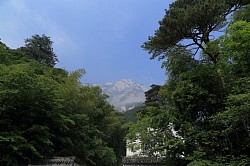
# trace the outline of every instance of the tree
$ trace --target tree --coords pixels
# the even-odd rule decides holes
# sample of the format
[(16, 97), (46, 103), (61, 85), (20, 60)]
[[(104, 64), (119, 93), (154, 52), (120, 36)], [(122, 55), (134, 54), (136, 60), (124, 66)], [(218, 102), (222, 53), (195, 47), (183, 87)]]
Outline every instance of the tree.
[(245, 21), (250, 22), (250, 16), (249, 18), (250, 14), (250, 5), (247, 5), (246, 7), (241, 10), (239, 10), (236, 12), (234, 14), (232, 18), (232, 23), (236, 22), (237, 21)]
[(60, 108), (61, 102), (57, 97), (57, 84), (51, 77), (38, 74), (36, 71), (42, 70), (37, 62), (32, 63), (29, 63), (9, 65), (0, 65), (1, 69), (0, 80), (0, 99), (1, 107), (0, 111), (1, 115), (1, 130), (0, 135), (1, 139), (0, 144), (2, 158), (0, 162), (4, 165), (18, 165), (27, 164), (33, 159), (45, 158), (53, 155), (54, 148), (53, 147), (53, 139), (55, 138), (54, 129), (63, 127), (64, 123), (63, 119), (60, 116)]
[(126, 123), (131, 122), (136, 122), (138, 120), (137, 115), (137, 113), (141, 111), (142, 109), (143, 111), (144, 106), (142, 105), (138, 105), (140, 106), (135, 106), (134, 108), (123, 113), (124, 116), (126, 120)]
[(219, 80), (214, 69), (214, 65), (203, 60), (195, 60), (190, 52), (182, 49), (181, 50), (174, 52), (174, 56), (170, 55), (165, 64), (168, 72), (168, 80), (161, 90), (160, 93), (165, 102), (166, 103), (161, 115), (157, 115), (161, 118), (157, 121), (162, 121), (161, 126), (165, 126), (166, 130), (168, 125), (171, 125), (174, 130), (169, 132), (173, 134), (168, 137), (165, 146), (166, 154), (176, 161), (185, 159), (184, 162), (188, 159), (183, 156), (196, 156), (195, 152), (204, 144), (204, 137), (208, 130), (209, 118), (224, 108), (222, 95), (223, 90), (218, 86)]
[[(148, 41), (144, 43), (143, 48), (151, 53), (152, 53), (152, 58), (159, 56), (164, 56), (175, 47), (182, 47), (181, 41), (188, 39), (189, 43), (184, 45), (186, 48), (191, 47), (195, 49), (201, 49), (205, 51), (208, 44), (213, 38), (212, 33), (221, 29), (226, 26), (227, 16), (233, 12), (239, 9), (246, 4), (249, 3), (247, 0), (236, 0), (232, 1), (226, 0), (219, 1), (213, 0), (177, 0), (171, 4), (169, 10), (166, 10), (166, 14), (160, 23), (160, 28), (156, 31), (154, 36), (150, 37)], [(217, 63), (219, 53), (217, 52), (213, 53), (208, 51), (206, 54), (212, 62)]]
[(250, 116), (249, 111), (249, 86), (249, 72), (250, 74), (249, 65), (249, 52), (250, 44), (247, 38), (249, 38), (250, 30), (249, 22), (243, 21), (236, 21), (231, 24), (222, 40), (223, 41), (221, 45), (222, 47), (224, 57), (227, 61), (228, 69), (231, 78), (229, 83), (230, 87), (230, 93), (227, 98), (225, 110), (211, 117), (211, 121), (213, 122), (212, 130), (216, 133), (215, 137), (220, 139), (224, 143), (218, 145), (218, 139), (216, 140), (217, 146), (220, 150), (221, 154), (217, 153), (220, 155), (221, 162), (225, 162), (225, 155), (233, 157), (235, 165), (240, 165), (239, 162), (243, 165), (249, 165), (249, 155), (247, 155), (250, 147), (247, 142), (249, 142), (249, 127), (250, 125), (248, 120)]
[(125, 125), (128, 127), (128, 132), (126, 136), (127, 144), (128, 148), (129, 148), (133, 151), (140, 151), (140, 155), (146, 156), (149, 157), (155, 157), (165, 155), (165, 153), (163, 149), (166, 136), (166, 131), (164, 127), (159, 127), (161, 122), (157, 121), (160, 119), (157, 115), (162, 115), (162, 111), (161, 109), (163, 105), (163, 102), (161, 97), (159, 93), (161, 86), (157, 85), (152, 85), (150, 90), (149, 90), (145, 93), (146, 99), (144, 108), (141, 108), (137, 113), (138, 120), (132, 123), (133, 122), (131, 122)]
[[(165, 60), (162, 65), (167, 69), (168, 79), (165, 85), (161, 87), (159, 94), (163, 100), (163, 104), (161, 108), (153, 107), (147, 108), (147, 116), (140, 118), (137, 124), (139, 129), (137, 132), (144, 132), (140, 126), (155, 127), (159, 131), (165, 131), (165, 140), (163, 145), (158, 150), (168, 158), (173, 160), (180, 164), (187, 165), (249, 165), (249, 134), (249, 62), (249, 23), (245, 21), (237, 21), (233, 20), (226, 31), (225, 35), (216, 40), (202, 44), (207, 47), (200, 53), (200, 59), (195, 59), (190, 51), (183, 47), (176, 45), (168, 45), (171, 40), (164, 40), (169, 38), (162, 32), (161, 36), (155, 36), (154, 39), (159, 39), (161, 43), (149, 41), (150, 46), (155, 47), (151, 50), (160, 52), (150, 52)], [(224, 87), (220, 86), (221, 76), (227, 80), (227, 87), (228, 93), (224, 96)], [(216, 62), (209, 55), (210, 53), (219, 53)], [(223, 75), (218, 75), (218, 69), (223, 69)], [(183, 6), (183, 10), (190, 8), (192, 6)], [(175, 5), (182, 5), (177, 0)], [(138, 125), (144, 121), (148, 122), (142, 125)], [(177, 39), (179, 34), (175, 34)], [(168, 26), (175, 25), (174, 23)], [(186, 26), (182, 25), (183, 29)], [(192, 1), (185, 1), (188, 3)]]
[(222, 40), (223, 40), (222, 46), (224, 50), (224, 57), (231, 61), (233, 69), (232, 69), (235, 75), (237, 76), (241, 75), (242, 76), (249, 76), (250, 70), (250, 62), (249, 55), (250, 47), (250, 43), (248, 39), (250, 38), (250, 23), (245, 21), (238, 21), (234, 23), (228, 28), (228, 29), (226, 34)]
[(195, 50), (195, 54), (201, 49), (208, 59), (216, 65), (215, 69), (217, 73), (221, 80), (219, 85), (223, 87), (224, 91), (224, 99), (228, 93), (228, 89), (225, 78), (223, 70), (219, 63), (220, 57), (220, 52), (214, 49), (208, 49), (214, 44), (210, 44), (213, 40), (215, 32), (220, 32), (227, 24), (227, 19), (230, 14), (240, 9), (244, 6), (250, 2), (247, 0), (223, 0), (219, 1), (215, 0), (177, 0), (171, 4), (169, 10), (166, 10), (166, 14), (160, 23), (160, 27), (156, 31), (154, 36), (149, 37), (148, 41), (144, 43), (143, 48), (152, 54), (151, 58), (159, 57), (159, 59), (163, 59), (176, 47), (182, 47), (190, 49)]
[(162, 86), (158, 85), (153, 84), (152, 86), (151, 84), (151, 89), (146, 92), (145, 93), (146, 100), (145, 102), (145, 106), (151, 106), (158, 107), (162, 106), (163, 103), (160, 100), (160, 95), (158, 93), (161, 87)]
[[(222, 89), (216, 85), (219, 81), (214, 69), (214, 65), (205, 61), (200, 62), (194, 59), (187, 60), (188, 54), (183, 53), (176, 56), (168, 63), (168, 69), (170, 72), (168, 81), (161, 89), (159, 93), (164, 100), (164, 104), (161, 108), (151, 107), (147, 107), (147, 115), (139, 118), (139, 122), (131, 128), (130, 133), (140, 133), (143, 134), (142, 141), (147, 145), (151, 145), (150, 152), (154, 152), (157, 143), (161, 142), (159, 138), (155, 143), (156, 138), (146, 132), (146, 128), (154, 128), (158, 133), (165, 131), (160, 137), (164, 142), (157, 150), (160, 154), (164, 154), (166, 158), (180, 164), (186, 165), (190, 163), (190, 165), (200, 164), (233, 163), (237, 165), (240, 163), (249, 164), (249, 158), (246, 151), (250, 149), (246, 142), (249, 142), (248, 121), (249, 116), (247, 112), (249, 111), (248, 102), (248, 78), (235, 82), (235, 78), (228, 84), (235, 90), (231, 90), (226, 104), (221, 96)], [(232, 74), (235, 68), (228, 67)], [(184, 68), (186, 70), (177, 70)], [(233, 65), (229, 63), (228, 65)], [(175, 72), (175, 70), (180, 72)], [(134, 134), (133, 137), (136, 138)]]
[(53, 43), (50, 39), (50, 37), (48, 37), (43, 34), (42, 36), (36, 35), (32, 36), (31, 38), (27, 38), (25, 41), (25, 46), (20, 48), (20, 50), (24, 52), (42, 64), (45, 64), (53, 68), (58, 60), (56, 54), (54, 53), (52, 45)]
[(84, 68), (70, 73), (62, 69), (42, 64), (19, 49), (17, 50), (10, 49), (1, 43), (0, 48), (0, 111), (0, 153), (1, 157), (0, 161), (0, 165), (27, 165), (34, 160), (50, 158), (56, 156), (75, 156), (78, 163), (85, 165), (101, 165), (106, 166), (119, 165), (124, 153), (124, 144), (123, 139), (124, 131), (121, 126), (124, 120), (122, 116), (114, 110), (114, 109), (106, 100), (107, 95), (103, 94), (99, 87), (84, 86), (80, 83), (80, 79), (85, 73)]
[(82, 85), (79, 81), (82, 76), (85, 72), (84, 70), (72, 71), (67, 79), (59, 86), (61, 98), (64, 100), (62, 109), (65, 114), (73, 123), (69, 124), (68, 130), (58, 132), (61, 136), (60, 141), (57, 142), (56, 147), (56, 153), (59, 155), (66, 156), (71, 155), (76, 156), (80, 164), (91, 165), (108, 165), (106, 166), (116, 165), (120, 162), (124, 152), (123, 134), (124, 132), (121, 127), (124, 120), (122, 116), (117, 113), (114, 109), (106, 100), (106, 96), (99, 87), (95, 87)]
[[(0, 41), (0, 49), (5, 49), (5, 50), (9, 49), (4, 43)], [(0, 40), (1, 40), (1, 39), (0, 38)]]

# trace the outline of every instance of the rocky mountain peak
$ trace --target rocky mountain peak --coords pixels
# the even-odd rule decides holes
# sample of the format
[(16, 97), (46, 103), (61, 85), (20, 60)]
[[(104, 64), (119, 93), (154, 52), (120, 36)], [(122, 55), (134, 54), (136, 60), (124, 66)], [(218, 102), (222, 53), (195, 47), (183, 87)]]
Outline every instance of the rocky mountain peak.
[(147, 91), (146, 85), (145, 87), (144, 85), (131, 81), (133, 80), (128, 79), (124, 79), (119, 81), (118, 81), (115, 83), (108, 82), (101, 86), (103, 90), (103, 92), (109, 95), (108, 102), (114, 106), (116, 110), (121, 111), (126, 111), (130, 108), (138, 104), (138, 103), (142, 103), (145, 101), (145, 97), (144, 92)]

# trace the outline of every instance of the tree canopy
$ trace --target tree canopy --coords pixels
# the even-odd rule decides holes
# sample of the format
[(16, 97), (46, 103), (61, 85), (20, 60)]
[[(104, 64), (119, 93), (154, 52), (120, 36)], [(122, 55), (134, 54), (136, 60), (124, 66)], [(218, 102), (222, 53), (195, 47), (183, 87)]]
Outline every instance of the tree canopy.
[(27, 38), (25, 41), (25, 46), (20, 48), (20, 50), (24, 52), (31, 57), (38, 61), (39, 63), (49, 65), (47, 66), (54, 67), (56, 63), (58, 60), (56, 54), (54, 53), (52, 45), (53, 43), (48, 36), (44, 35), (40, 36), (39, 35), (35, 35), (30, 38)]
[[(156, 30), (155, 35), (150, 37), (148, 41), (144, 43), (143, 48), (151, 53), (153, 58), (167, 54), (172, 49), (177, 46), (190, 48), (198, 50), (199, 49), (205, 50), (208, 44), (214, 37), (212, 32), (219, 31), (227, 25), (227, 16), (233, 12), (241, 8), (249, 2), (246, 0), (223, 0), (219, 1), (215, 0), (177, 0), (169, 6), (169, 10), (166, 10), (166, 14), (160, 23), (160, 26), (158, 30)], [(219, 52), (206, 52), (209, 59), (215, 63), (217, 63)], [(187, 44), (183, 44), (183, 40), (187, 40)]]
[[(250, 33), (248, 17), (249, 10), (248, 1), (218, 1), (208, 0), (202, 1), (190, 0), (186, 1), (182, 0), (178, 0), (171, 4), (160, 24), (160, 28), (156, 31), (154, 36), (144, 43), (143, 48), (147, 50), (152, 54), (152, 58), (158, 57), (164, 61), (162, 65), (166, 70), (168, 79), (165, 84), (161, 86), (157, 92), (154, 85), (146, 94), (148, 97), (142, 114), (138, 114), (138, 122), (130, 125), (127, 137), (130, 141), (130, 146), (136, 148), (141, 149), (143, 155), (150, 156), (153, 154), (159, 154), (167, 159), (165, 165), (187, 165), (191, 166), (202, 165), (213, 165), (217, 166), (228, 165), (242, 165), (246, 166), (250, 164), (249, 127), (250, 126), (249, 119), (250, 114), (249, 101), (249, 88), (250, 72), (249, 51), (250, 47), (249, 42)], [(212, 38), (213, 32), (223, 30), (219, 38)], [(134, 143), (140, 137), (140, 145)], [(191, 48), (198, 49), (202, 49), (198, 53)], [(160, 106), (152, 104), (157, 102), (162, 104)], [(159, 97), (150, 97), (150, 93)], [(143, 149), (146, 145), (146, 151)], [(197, 56), (193, 56), (195, 52)]]
[(31, 161), (50, 158), (56, 156), (76, 156), (77, 163), (84, 165), (105, 165), (107, 166), (118, 165), (121, 161), (124, 151), (123, 135), (124, 131), (121, 127), (124, 121), (123, 116), (116, 112), (112, 106), (106, 101), (106, 96), (99, 87), (81, 85), (80, 79), (85, 73), (85, 69), (81, 69), (71, 72), (58, 68), (54, 68), (55, 57), (49, 37), (36, 35), (31, 38), (26, 40), (26, 46), (17, 50), (8, 48), (5, 44), (0, 43), (0, 129), (0, 153), (1, 157), (0, 161), (0, 165), (28, 165)]

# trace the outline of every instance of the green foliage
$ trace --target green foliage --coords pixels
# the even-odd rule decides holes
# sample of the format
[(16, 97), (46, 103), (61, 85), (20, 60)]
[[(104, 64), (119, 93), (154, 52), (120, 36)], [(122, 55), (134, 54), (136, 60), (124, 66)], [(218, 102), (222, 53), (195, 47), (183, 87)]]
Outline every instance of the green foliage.
[(237, 11), (233, 16), (232, 19), (232, 23), (239, 21), (245, 21), (250, 22), (250, 5), (247, 5), (246, 7), (241, 10)]
[(146, 100), (145, 102), (145, 106), (147, 107), (151, 106), (158, 107), (162, 106), (161, 97), (158, 92), (159, 92), (159, 91), (161, 87), (161, 86), (153, 84), (152, 86), (151, 84), (151, 89), (146, 92), (145, 93)]
[[(145, 151), (143, 145), (150, 145), (146, 147), (146, 155), (160, 154), (166, 158), (166, 162), (170, 161), (178, 165), (233, 165), (250, 165), (249, 149), (250, 135), (249, 130), (250, 104), (250, 73), (249, 48), (250, 50), (249, 37), (249, 22), (237, 20), (245, 17), (238, 17), (240, 13), (245, 14), (249, 8), (239, 9), (250, 1), (233, 1), (230, 8), (227, 1), (184, 1), (178, 0), (171, 5), (154, 37), (151, 37), (147, 43), (143, 47), (153, 54), (153, 58), (157, 56), (164, 60), (163, 65), (166, 69), (168, 77), (167, 81), (156, 94), (153, 88), (149, 91), (148, 97), (146, 103), (149, 103), (138, 117), (138, 122), (130, 125), (129, 132), (127, 138), (132, 141), (130, 143), (131, 148), (140, 149)], [(208, 35), (217, 28), (222, 28), (228, 14), (232, 10), (239, 10), (233, 17), (233, 22), (229, 24), (225, 34), (216, 40), (210, 40)], [(204, 48), (199, 57), (195, 59), (192, 52), (182, 47), (178, 47), (183, 39), (191, 39), (196, 44), (201, 44)], [(202, 13), (199, 8), (206, 7), (207, 3), (212, 3)], [(134, 141), (139, 138), (141, 143), (139, 144)], [(159, 102), (162, 105), (151, 104), (151, 102), (155, 103)], [(206, 29), (207, 25), (210, 25), (212, 29)], [(202, 23), (200, 16), (202, 16), (203, 24)]]
[(188, 164), (188, 166), (223, 166), (224, 164), (217, 163), (212, 161), (206, 160), (202, 160), (200, 161), (194, 161)]
[[(53, 144), (52, 140), (55, 135), (49, 126), (53, 124), (56, 128), (57, 124), (57, 113), (61, 106), (61, 102), (55, 97), (57, 89), (56, 84), (53, 79), (37, 73), (35, 69), (40, 69), (39, 65), (35, 62), (30, 63), (9, 65), (0, 65), (1, 71), (0, 78), (1, 82), (0, 86), (1, 118), (1, 134), (15, 132), (19, 133), (19, 139), (15, 139), (8, 143), (13, 147), (18, 141), (23, 140), (20, 146), (25, 145), (26, 148), (30, 147), (29, 151), (23, 151), (16, 149), (15, 152), (20, 155), (19, 158), (24, 159), (38, 158), (52, 155), (53, 151)], [(9, 152), (14, 153), (9, 150), (2, 154), (3, 158), (10, 155)]]
[(136, 106), (136, 107), (132, 109), (127, 111), (124, 113), (123, 114), (125, 118), (127, 123), (130, 122), (136, 122), (138, 120), (137, 115), (137, 113), (141, 111), (142, 110), (144, 106)]
[(8, 65), (24, 63), (25, 62), (30, 62), (33, 60), (25, 55), (26, 54), (19, 52), (21, 51), (12, 50), (6, 47), (0, 47), (0, 64)]
[[(0, 115), (0, 153), (1, 157), (0, 161), (0, 165), (28, 165), (31, 161), (48, 158), (55, 156), (76, 156), (79, 163), (83, 165), (101, 165), (105, 166), (119, 165), (124, 154), (124, 141), (123, 143), (124, 130), (122, 127), (124, 120), (123, 116), (116, 112), (112, 106), (106, 101), (106, 96), (99, 87), (94, 87), (84, 86), (80, 83), (80, 79), (85, 73), (84, 69), (80, 69), (69, 73), (63, 69), (53, 68), (54, 63), (42, 60), (40, 61), (34, 57), (38, 56), (36, 51), (25, 54), (23, 49), (13, 50), (1, 43), (0, 52)], [(33, 38), (27, 41), (27, 48), (33, 50), (33, 44), (39, 44), (40, 40), (46, 40), (49, 48), (44, 48), (50, 50), (46, 56), (53, 52), (50, 48), (52, 42), (48, 42), (47, 36), (33, 36)]]
[(20, 50), (36, 60), (40, 63), (43, 64), (45, 64), (53, 68), (58, 60), (55, 53), (54, 53), (52, 45), (54, 43), (49, 39), (51, 38), (44, 35), (41, 36), (37, 35), (32, 36), (32, 37), (25, 40), (25, 46), (20, 48)]
[(159, 149), (163, 140), (163, 134), (162, 132), (158, 132), (157, 129), (151, 127), (150, 122), (150, 117), (145, 117), (141, 119), (136, 123), (132, 123), (132, 122), (128, 124), (129, 128), (128, 134), (126, 135), (127, 145), (132, 151), (142, 150), (140, 155), (142, 155), (150, 157), (154, 157), (158, 154), (154, 153), (157, 152)]
[(224, 38), (223, 47), (225, 48), (226, 58), (230, 60), (232, 63), (233, 71), (234, 71), (236, 75), (245, 75), (249, 76), (250, 70), (250, 62), (249, 55), (250, 47), (250, 43), (248, 39), (250, 38), (250, 23), (245, 21), (239, 21), (234, 23), (228, 28), (227, 33)]
[[(176, 46), (180, 46), (183, 40), (188, 40), (184, 46), (195, 49), (200, 49), (205, 50), (207, 45), (210, 41), (212, 36), (212, 32), (218, 31), (223, 28), (226, 24), (226, 19), (229, 14), (245, 5), (245, 4), (250, 2), (222, 0), (221, 1), (213, 0), (177, 0), (170, 5), (169, 10), (166, 10), (166, 14), (160, 23), (160, 26), (158, 30), (156, 30), (155, 35), (150, 37), (148, 41), (144, 43), (143, 48), (151, 53), (153, 58), (160, 56), (160, 58), (166, 54), (172, 51)], [(210, 53), (206, 55), (215, 63), (217, 63), (219, 54), (215, 53), (211, 54)]]

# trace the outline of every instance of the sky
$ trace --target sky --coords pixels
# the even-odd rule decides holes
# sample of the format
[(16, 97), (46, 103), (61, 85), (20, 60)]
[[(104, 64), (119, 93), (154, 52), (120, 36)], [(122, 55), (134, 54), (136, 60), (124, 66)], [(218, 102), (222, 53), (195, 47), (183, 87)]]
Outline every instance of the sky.
[(167, 78), (165, 74), (165, 70), (161, 68), (161, 62), (156, 59), (150, 61), (150, 55), (140, 47), (148, 38), (148, 36), (152, 36), (159, 26), (159, 21), (164, 17), (165, 11), (173, 0), (0, 0), (0, 18), (1, 22), (0, 29), (0, 35), (1, 41), (11, 48), (18, 48), (24, 45), (24, 40), (36, 34), (49, 36), (53, 42), (53, 48), (59, 60), (56, 67), (62, 68), (71, 71), (83, 68), (86, 70), (86, 74), (80, 81), (84, 83), (103, 84), (107, 82), (116, 82), (122, 79), (130, 79), (136, 82), (149, 86), (152, 84), (164, 84)]

